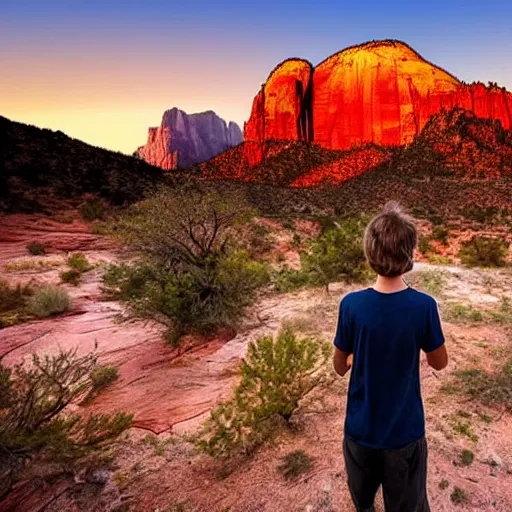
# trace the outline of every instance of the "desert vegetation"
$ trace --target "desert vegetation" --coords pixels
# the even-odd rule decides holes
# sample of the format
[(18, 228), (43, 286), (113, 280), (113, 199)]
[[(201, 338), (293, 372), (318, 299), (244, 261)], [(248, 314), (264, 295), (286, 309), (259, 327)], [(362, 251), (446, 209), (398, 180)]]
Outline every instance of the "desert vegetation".
[(29, 465), (44, 461), (65, 465), (69, 471), (74, 462), (105, 448), (131, 425), (132, 417), (124, 413), (79, 415), (68, 411), (67, 406), (97, 392), (97, 376), (100, 369), (95, 355), (78, 356), (76, 350), (69, 350), (50, 356), (33, 354), (30, 362), (24, 362), (8, 368), (0, 359), (0, 449), (3, 453), (2, 470), (2, 484), (10, 486), (18, 479), (20, 471)]
[(62, 289), (56, 286), (46, 285), (35, 287), (18, 285), (12, 288), (6, 281), (0, 281), (0, 328), (23, 322), (35, 317), (42, 318), (61, 313), (67, 311), (70, 305), (70, 299), (67, 293)]
[(264, 442), (277, 434), (280, 428), (289, 426), (294, 413), (299, 407), (301, 401), (316, 387), (323, 383), (328, 376), (325, 365), (328, 357), (331, 353), (330, 345), (320, 340), (301, 337), (288, 328), (280, 332), (275, 338), (263, 337), (249, 345), (247, 358), (242, 361), (241, 372), (241, 381), (235, 389), (232, 398), (213, 411), (197, 443), (200, 448), (214, 457), (223, 458), (250, 454)]
[(112, 266), (107, 272), (103, 281), (114, 296), (129, 303), (137, 314), (156, 318), (168, 325), (168, 338), (173, 343), (178, 342), (182, 335), (190, 332), (207, 333), (223, 327), (236, 325), (252, 301), (257, 291), (267, 280), (267, 271), (264, 265), (252, 260), (237, 242), (237, 233), (242, 224), (250, 215), (250, 210), (237, 198), (224, 198), (217, 194), (202, 195), (197, 190), (189, 189), (176, 196), (164, 192), (132, 208), (116, 224), (116, 233), (135, 250), (139, 251), (140, 259), (133, 265)]

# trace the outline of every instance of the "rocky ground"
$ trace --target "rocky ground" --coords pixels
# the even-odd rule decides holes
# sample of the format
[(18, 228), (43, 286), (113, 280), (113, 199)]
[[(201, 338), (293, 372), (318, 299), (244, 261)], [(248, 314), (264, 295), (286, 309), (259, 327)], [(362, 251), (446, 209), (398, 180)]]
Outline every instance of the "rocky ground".
[[(49, 481), (36, 472), (30, 474), (0, 506), (0, 511), (33, 512), (131, 510), (145, 512), (221, 512), (354, 511), (346, 486), (341, 449), (341, 437), (346, 398), (346, 379), (335, 379), (327, 388), (315, 391), (319, 400), (306, 402), (295, 418), (295, 430), (280, 437), (278, 442), (259, 451), (253, 458), (236, 467), (217, 462), (199, 453), (181, 434), (193, 433), (214, 405), (229, 394), (236, 377), (236, 368), (250, 341), (265, 333), (275, 333), (285, 321), (328, 341), (333, 336), (339, 299), (352, 288), (334, 283), (329, 291), (313, 290), (262, 297), (238, 335), (228, 334), (212, 340), (187, 339), (179, 350), (169, 347), (161, 340), (162, 328), (153, 322), (121, 321), (123, 307), (101, 296), (101, 277), (104, 265), (123, 257), (120, 249), (104, 236), (93, 234), (83, 222), (60, 223), (36, 216), (12, 215), (0, 219), (0, 278), (13, 282), (58, 282), (68, 252), (82, 251), (96, 267), (85, 275), (80, 287), (65, 285), (73, 298), (70, 312), (56, 318), (29, 322), (0, 330), (0, 354), (9, 365), (32, 353), (75, 347), (82, 353), (97, 349), (101, 361), (119, 366), (120, 379), (87, 406), (96, 411), (124, 410), (134, 412), (134, 429), (114, 447), (117, 457), (111, 469), (84, 479), (66, 474)], [(421, 368), (430, 452), (428, 484), (432, 510), (506, 511), (512, 506), (512, 414), (501, 408), (490, 408), (457, 393), (447, 393), (454, 371), (467, 368), (497, 369), (510, 357), (512, 344), (508, 313), (505, 306), (512, 297), (512, 275), (509, 270), (489, 271), (419, 264), (409, 278), (412, 283), (436, 295), (440, 303), (451, 361), (445, 372), (433, 372), (423, 359)], [(278, 469), (283, 456), (300, 448), (313, 459), (312, 468), (293, 481), (286, 481)], [(44, 241), (50, 249), (46, 256), (29, 256), (25, 247), (32, 240)], [(460, 463), (462, 450), (473, 452), (473, 462), (464, 466)], [(462, 314), (469, 306), (483, 313), (482, 319)], [(29, 260), (35, 263), (31, 266), (18, 263)], [(379, 499), (377, 511), (384, 510)]]

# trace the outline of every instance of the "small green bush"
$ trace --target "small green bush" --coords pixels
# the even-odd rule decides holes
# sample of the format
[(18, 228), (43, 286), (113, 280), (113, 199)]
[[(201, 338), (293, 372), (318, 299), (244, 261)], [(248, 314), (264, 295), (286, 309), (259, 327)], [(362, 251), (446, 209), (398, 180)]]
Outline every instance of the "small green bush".
[(457, 505), (462, 504), (468, 503), (468, 499), (466, 494), (464, 490), (456, 486), (450, 496), (452, 502)]
[(28, 243), (26, 247), (28, 251), (31, 255), (42, 255), (46, 254), (46, 250), (45, 245), (39, 242), (35, 242)]
[(92, 388), (91, 374), (96, 366), (96, 357), (92, 355), (78, 357), (75, 350), (42, 357), (34, 354), (30, 364), (22, 363), (10, 368), (3, 366), (0, 361), (0, 407), (2, 420), (0, 424), (0, 449), (2, 453), (18, 455), (23, 459), (29, 459), (38, 453), (60, 460), (80, 457), (90, 454), (92, 450), (101, 449), (130, 426), (133, 417), (122, 412), (111, 414), (93, 414), (86, 417), (67, 412), (66, 407), (90, 392)]
[(476, 205), (469, 205), (463, 209), (462, 213), (463, 217), (469, 219), (474, 220), (480, 223), (494, 223), (499, 217), (501, 212), (499, 208), (495, 207), (487, 207), (483, 208)]
[(92, 269), (93, 267), (88, 261), (86, 256), (82, 253), (75, 253), (67, 258), (67, 264), (73, 269), (81, 273), (84, 273)]
[(480, 236), (474, 236), (471, 240), (464, 243), (459, 252), (459, 256), (463, 264), (470, 266), (501, 267), (505, 265), (505, 257), (508, 250), (509, 244), (500, 239)]
[(288, 480), (296, 478), (302, 474), (306, 473), (312, 467), (312, 459), (304, 450), (296, 450), (286, 455), (282, 460), (282, 464), (278, 468), (284, 478)]
[(117, 368), (111, 365), (104, 365), (96, 368), (91, 372), (90, 377), (93, 391), (97, 392), (109, 386), (118, 379), (119, 376)]
[(293, 291), (304, 287), (308, 285), (309, 281), (308, 275), (304, 272), (286, 267), (281, 269), (274, 274), (274, 282), (276, 291), (284, 293)]
[(317, 238), (310, 242), (309, 251), (301, 254), (301, 270), (307, 275), (311, 284), (322, 285), (326, 286), (334, 280), (344, 280), (348, 282), (365, 281), (371, 277), (372, 273), (368, 265), (364, 254), (363, 243), (364, 228), (367, 218), (361, 217), (359, 218), (348, 218), (334, 224), (334, 227), (329, 227)]
[(472, 451), (465, 449), (459, 455), (459, 462), (461, 466), (468, 466), (472, 464), (474, 459), (474, 455)]
[(70, 298), (66, 291), (56, 286), (46, 286), (36, 289), (28, 301), (28, 309), (30, 313), (38, 317), (42, 318), (68, 311), (70, 304)]
[(265, 266), (251, 260), (246, 252), (238, 251), (228, 256), (220, 258), (204, 268), (178, 275), (166, 271), (149, 262), (141, 262), (132, 266), (111, 266), (104, 277), (104, 282), (112, 295), (129, 303), (135, 313), (142, 316), (151, 317), (163, 314), (169, 327), (168, 340), (175, 345), (183, 334), (194, 331), (203, 334), (209, 333), (221, 327), (236, 326), (253, 300), (256, 293), (268, 280), (268, 273)]
[(73, 285), (76, 286), (80, 283), (81, 279), (82, 273), (77, 270), (73, 269), (72, 269), (68, 271), (61, 272), (60, 277), (62, 282), (64, 283), (68, 283)]
[(0, 280), (0, 328), (2, 328), (22, 322), (27, 315), (25, 311), (26, 302), (33, 291), (27, 286), (18, 285), (13, 288), (9, 286), (7, 282)]
[(446, 319), (455, 322), (484, 322), (484, 317), (483, 312), (479, 310), (470, 305), (466, 305), (461, 303), (457, 303), (449, 302), (444, 307), (446, 314)]
[(80, 206), (80, 214), (84, 220), (88, 221), (101, 220), (105, 219), (106, 212), (106, 208), (105, 203), (102, 199), (98, 198), (88, 200), (84, 205)]
[(426, 256), (432, 252), (431, 240), (430, 237), (423, 235), (422, 234), (419, 238), (418, 245), (418, 249), (422, 255)]
[(331, 353), (330, 345), (312, 338), (300, 338), (291, 330), (282, 330), (275, 339), (265, 336), (250, 344), (247, 357), (241, 364), (241, 380), (234, 391), (233, 398), (222, 404), (214, 410), (200, 435), (197, 443), (200, 449), (215, 457), (225, 458), (238, 454), (248, 454), (268, 439), (277, 433), (279, 426), (288, 424), (302, 399), (315, 387), (322, 383), (327, 376), (326, 361)]
[(444, 490), (448, 488), (449, 486), (449, 481), (445, 479), (442, 479), (439, 484), (439, 488), (442, 490)]
[(442, 226), (435, 226), (432, 233), (432, 238), (446, 246), (448, 245), (449, 230), (446, 227)]

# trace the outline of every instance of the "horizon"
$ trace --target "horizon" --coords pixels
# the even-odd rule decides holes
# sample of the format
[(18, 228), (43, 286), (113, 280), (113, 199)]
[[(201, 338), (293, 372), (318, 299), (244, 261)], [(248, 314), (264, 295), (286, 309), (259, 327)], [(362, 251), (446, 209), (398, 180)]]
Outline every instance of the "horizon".
[(316, 65), (329, 56), (348, 47), (375, 40), (393, 39), (403, 41), (427, 60), (465, 82), (495, 82), (512, 91), (512, 67), (506, 65), (512, 52), (512, 39), (507, 21), (512, 15), (512, 6), (495, 0), (476, 6), (457, 0), (442, 2), (435, 0), (426, 5), (411, 5), (406, 1), (395, 2), (393, 6), (383, 6), (376, 0), (357, 7), (346, 1), (338, 4), (282, 1), (277, 5), (269, 0), (252, 3), (221, 1), (213, 5), (204, 0), (183, 3), (156, 1), (146, 3), (130, 0), (119, 6), (97, 0), (69, 5), (63, 0), (51, 0), (43, 5), (34, 0), (8, 1), (0, 8), (0, 64), (4, 78), (0, 83), (0, 115), (15, 121), (55, 130), (93, 145), (129, 154), (146, 143), (148, 128), (159, 125), (165, 111), (175, 107), (190, 114), (212, 110), (228, 123), (233, 120), (241, 129), (249, 116), (253, 99), (273, 68), (285, 59), (297, 57)]

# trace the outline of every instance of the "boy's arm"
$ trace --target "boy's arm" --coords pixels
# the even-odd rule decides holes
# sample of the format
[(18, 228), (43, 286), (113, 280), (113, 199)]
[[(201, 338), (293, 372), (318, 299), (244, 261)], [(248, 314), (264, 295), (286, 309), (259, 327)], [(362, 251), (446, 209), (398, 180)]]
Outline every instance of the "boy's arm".
[(333, 365), (335, 370), (338, 375), (343, 376), (349, 371), (352, 365), (353, 354), (353, 347), (351, 331), (349, 325), (348, 310), (343, 300), (340, 302), (339, 312), (336, 333), (334, 339), (334, 344)]
[(448, 356), (445, 344), (444, 334), (443, 333), (437, 305), (433, 300), (427, 317), (427, 327), (423, 344), (421, 348), (426, 354), (428, 365), (438, 371), (444, 369), (448, 363)]
[(351, 369), (352, 363), (352, 355), (347, 353), (335, 346), (334, 350), (333, 363), (335, 371), (338, 375), (343, 376)]
[(426, 352), (427, 361), (429, 365), (436, 370), (440, 371), (446, 367), (448, 363), (448, 355), (445, 344), (436, 349), (430, 352)]

